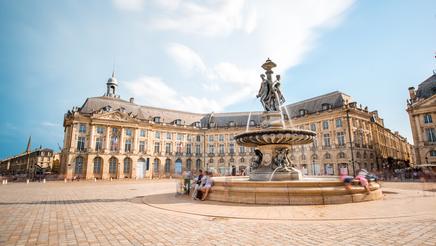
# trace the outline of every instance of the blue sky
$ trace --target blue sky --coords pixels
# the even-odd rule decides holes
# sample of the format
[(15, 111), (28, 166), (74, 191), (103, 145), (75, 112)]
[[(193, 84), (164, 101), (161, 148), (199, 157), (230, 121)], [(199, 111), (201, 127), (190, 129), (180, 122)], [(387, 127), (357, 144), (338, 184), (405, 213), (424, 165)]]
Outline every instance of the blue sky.
[(32, 135), (33, 147), (43, 146), (55, 149), (63, 140), (63, 114), (74, 106), (80, 106), (87, 97), (100, 96), (105, 92), (105, 83), (115, 63), (117, 77), (120, 81), (120, 95), (125, 99), (134, 96), (137, 103), (155, 106), (202, 112), (241, 111), (260, 110), (260, 103), (254, 98), (260, 82), (261, 65), (268, 56), (278, 64), (277, 72), (281, 73), (283, 90), (288, 103), (301, 100), (337, 90), (343, 91), (371, 110), (378, 110), (388, 128), (398, 131), (412, 142), (408, 117), (405, 109), (408, 86), (415, 86), (431, 75), (436, 66), (434, 56), (436, 40), (436, 1), (362, 1), (340, 0), (318, 1), (250, 1), (237, 0), (219, 1), (138, 0), (88, 1), (18, 1), (0, 0), (0, 79), (0, 158), (21, 152), (25, 149), (28, 136)]

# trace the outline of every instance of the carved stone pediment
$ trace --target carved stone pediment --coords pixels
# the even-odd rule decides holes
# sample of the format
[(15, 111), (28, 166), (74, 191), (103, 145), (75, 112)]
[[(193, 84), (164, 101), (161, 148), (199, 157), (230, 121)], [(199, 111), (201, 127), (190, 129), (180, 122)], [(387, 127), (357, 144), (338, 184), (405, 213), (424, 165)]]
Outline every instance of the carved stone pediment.
[(99, 111), (95, 113), (94, 113), (91, 118), (95, 119), (106, 120), (118, 121), (129, 122), (134, 122), (138, 121), (135, 116), (130, 113), (128, 113), (117, 111), (103, 112)]

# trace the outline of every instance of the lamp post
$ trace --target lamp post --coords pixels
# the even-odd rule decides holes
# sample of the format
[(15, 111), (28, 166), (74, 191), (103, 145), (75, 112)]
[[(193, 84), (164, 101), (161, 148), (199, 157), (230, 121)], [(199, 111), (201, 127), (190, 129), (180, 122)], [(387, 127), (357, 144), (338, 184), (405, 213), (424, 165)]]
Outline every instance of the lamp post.
[(353, 144), (351, 134), (351, 126), (350, 122), (349, 109), (347, 109), (346, 112), (347, 123), (348, 129), (349, 140), (350, 144), (351, 158), (352, 168), (353, 172), (353, 176), (355, 176), (356, 175), (355, 170), (354, 163), (354, 159)]

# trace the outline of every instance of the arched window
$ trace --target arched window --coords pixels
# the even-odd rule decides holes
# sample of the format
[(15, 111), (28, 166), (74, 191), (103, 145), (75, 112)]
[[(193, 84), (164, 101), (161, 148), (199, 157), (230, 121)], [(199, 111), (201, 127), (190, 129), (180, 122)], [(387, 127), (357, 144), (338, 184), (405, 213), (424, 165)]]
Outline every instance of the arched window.
[(314, 160), (318, 159), (318, 157), (315, 153), (314, 155), (313, 153), (312, 158)]
[(299, 116), (304, 116), (306, 114), (306, 110), (304, 109), (300, 109), (299, 112)]
[(158, 174), (159, 172), (159, 159), (155, 158), (157, 159), (154, 159), (153, 166), (153, 170), (154, 174)]
[(131, 170), (131, 164), (132, 162), (130, 158), (125, 158), (124, 161), (124, 169), (123, 169), (125, 177), (126, 176), (130, 176)]
[(96, 174), (101, 174), (102, 158), (100, 157), (96, 157), (94, 160), (94, 164), (93, 173)]
[(191, 170), (192, 166), (192, 160), (190, 159), (189, 158), (186, 162), (186, 170)]
[(306, 160), (306, 157), (303, 153), (301, 156), (301, 160)]
[(244, 163), (245, 161), (244, 157), (243, 159), (242, 157), (240, 160), (241, 163)]
[(365, 151), (363, 154), (363, 158), (366, 159), (367, 157), (367, 153)]
[(201, 161), (202, 160), (198, 159), (196, 161), (196, 170), (199, 171), (197, 170), (201, 169)]
[(79, 156), (77, 158), (76, 156), (75, 165), (75, 175), (77, 175), (81, 176), (83, 172), (83, 164), (84, 160), (83, 157)]
[(170, 159), (166, 159), (165, 162), (165, 167), (164, 169), (166, 174), (170, 173), (171, 167), (171, 161)]
[(325, 155), (325, 159), (331, 159), (331, 157), (330, 153), (326, 153)]
[(117, 159), (115, 157), (111, 157), (113, 158), (110, 158), (109, 163), (109, 173), (112, 175), (116, 175), (117, 169)]

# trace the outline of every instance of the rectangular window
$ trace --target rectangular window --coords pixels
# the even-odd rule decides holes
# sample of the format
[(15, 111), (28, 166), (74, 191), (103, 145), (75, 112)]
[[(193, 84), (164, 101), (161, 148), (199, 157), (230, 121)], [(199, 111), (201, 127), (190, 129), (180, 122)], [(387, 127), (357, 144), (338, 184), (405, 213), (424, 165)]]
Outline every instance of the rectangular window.
[(201, 154), (201, 148), (200, 144), (196, 144), (195, 147), (195, 153), (197, 154)]
[(117, 136), (113, 136), (111, 137), (110, 150), (113, 151), (117, 151), (118, 149), (118, 138)]
[(154, 153), (160, 153), (160, 143), (159, 142), (155, 142), (154, 147)]
[(214, 154), (214, 145), (212, 144), (210, 144), (208, 149), (208, 153), (210, 154)]
[(224, 141), (224, 135), (219, 135), (219, 141), (222, 142)]
[(140, 131), (140, 137), (145, 137), (146, 135), (146, 130), (142, 129)]
[(132, 141), (129, 139), (128, 138), (125, 142), (125, 152), (131, 152), (132, 148)]
[(310, 126), (311, 131), (316, 131), (316, 124), (314, 123), (313, 122)]
[(145, 153), (145, 141), (140, 141), (139, 144), (139, 152), (143, 153), (144, 151)]
[(112, 128), (112, 135), (118, 135), (118, 129), (116, 128)]
[(77, 146), (77, 150), (80, 151), (84, 151), (85, 149), (85, 137), (78, 137)]
[(100, 126), (99, 125), (96, 129), (97, 133), (99, 134), (103, 134), (104, 132), (104, 127)]
[(186, 147), (186, 152), (187, 154), (191, 154), (192, 152), (192, 144), (187, 144)]
[(337, 137), (338, 145), (340, 146), (344, 146), (345, 144), (345, 136), (344, 132), (339, 132), (337, 133)]
[(235, 150), (235, 144), (231, 143), (229, 146), (229, 148), (230, 154), (234, 154)]
[(176, 142), (176, 152), (179, 154), (183, 153), (182, 152), (182, 145), (179, 141), (177, 144)]
[(329, 128), (329, 124), (327, 120), (326, 120), (322, 122), (323, 128), (325, 130), (327, 130)]
[(171, 143), (166, 143), (165, 148), (165, 153), (167, 154), (171, 153), (171, 146), (172, 148)]
[(244, 146), (240, 146), (239, 149), (239, 153), (245, 153), (245, 147)]
[(167, 140), (171, 140), (172, 138), (172, 133), (168, 132), (166, 134), (166, 138)]
[(224, 154), (225, 150), (224, 152), (224, 144), (220, 144), (219, 147), (219, 152), (220, 154)]
[(424, 117), (424, 122), (425, 124), (432, 123), (432, 118), (431, 114), (425, 114)]
[(199, 142), (201, 141), (201, 136), (199, 135), (196, 136), (196, 141)]
[(428, 128), (426, 129), (425, 129), (428, 141), (429, 142), (436, 142), (436, 136), (434, 128)]
[(214, 140), (214, 136), (213, 135), (209, 135), (208, 140), (209, 138), (209, 142), (215, 141)]
[(102, 144), (103, 146), (102, 139), (103, 138), (96, 138), (96, 141), (95, 150), (98, 151), (102, 150)]
[(327, 134), (322, 135), (324, 136), (324, 146), (329, 147), (330, 147), (330, 136), (331, 135)]
[(234, 138), (234, 134), (230, 134), (229, 136), (229, 140), (232, 141), (236, 140)]
[(128, 136), (132, 136), (132, 130), (128, 128), (126, 129), (125, 130), (125, 135)]
[(155, 133), (155, 139), (160, 139), (160, 133), (161, 132), (157, 131)]
[(79, 132), (82, 133), (86, 133), (86, 125), (81, 123), (79, 126)]
[(192, 141), (192, 135), (188, 134), (187, 135), (187, 141)]
[(183, 141), (184, 139), (184, 134), (182, 134), (178, 133), (177, 136), (177, 140), (179, 141)]
[(342, 127), (342, 119), (341, 118), (337, 118), (336, 121), (336, 128), (338, 128)]

